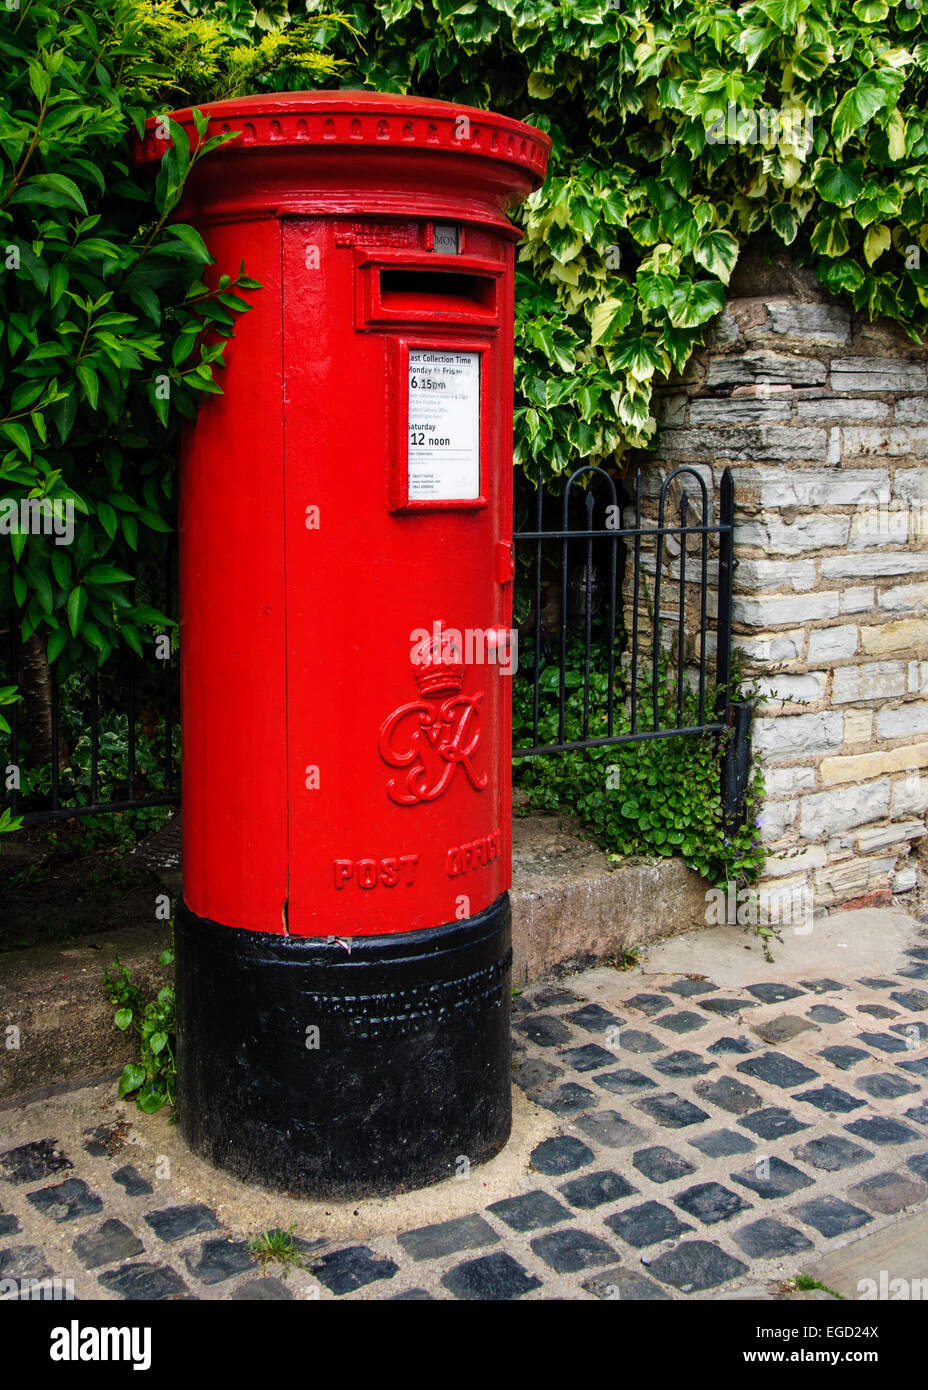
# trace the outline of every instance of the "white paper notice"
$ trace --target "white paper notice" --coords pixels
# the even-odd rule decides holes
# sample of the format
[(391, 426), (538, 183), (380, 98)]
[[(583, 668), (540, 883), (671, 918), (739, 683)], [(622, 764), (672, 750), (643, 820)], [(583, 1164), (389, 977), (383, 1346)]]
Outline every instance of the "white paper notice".
[(468, 500), (480, 497), (480, 354), (476, 352), (449, 352), (426, 349), (409, 351), (408, 500)]

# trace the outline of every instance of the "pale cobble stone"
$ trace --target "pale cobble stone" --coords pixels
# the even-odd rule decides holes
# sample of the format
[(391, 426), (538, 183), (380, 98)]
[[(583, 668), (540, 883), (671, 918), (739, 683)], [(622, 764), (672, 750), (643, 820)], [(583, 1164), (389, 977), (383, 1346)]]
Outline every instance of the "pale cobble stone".
[(757, 520), (749, 520), (736, 524), (734, 531), (734, 542), (736, 546), (754, 547), (764, 550), (767, 554), (797, 555), (840, 547), (846, 545), (851, 522), (851, 517), (836, 515), (802, 517), (789, 523), (776, 516), (767, 516)]
[(691, 427), (722, 425), (738, 422), (788, 422), (792, 416), (792, 401), (778, 397), (754, 397), (750, 398), (727, 398), (694, 400), (690, 406), (689, 423)]
[(816, 303), (804, 303), (786, 299), (771, 301), (766, 304), (767, 318), (763, 324), (745, 331), (746, 341), (760, 341), (772, 335), (782, 343), (801, 350), (814, 347), (836, 348), (846, 343), (850, 337), (850, 312), (843, 307)]
[(707, 389), (721, 388), (756, 383), (787, 384), (806, 386), (823, 385), (828, 375), (825, 363), (797, 356), (784, 355), (771, 352), (757, 352), (725, 357), (715, 357), (710, 360), (706, 380)]
[(887, 778), (870, 784), (812, 793), (802, 798), (800, 817), (800, 834), (803, 839), (814, 840), (825, 834), (851, 829), (886, 817), (889, 812), (891, 783)]
[(920, 395), (898, 399), (895, 405), (894, 418), (897, 423), (928, 423), (928, 396)]
[(891, 358), (863, 356), (831, 360), (830, 383), (834, 391), (871, 393), (915, 391), (925, 390), (927, 384), (924, 366)]
[(856, 553), (852, 555), (824, 557), (821, 562), (822, 575), (825, 579), (843, 581), (858, 578), (868, 578), (928, 572), (928, 551), (910, 552), (899, 551), (890, 553)]
[(809, 636), (808, 660), (811, 664), (829, 663), (851, 657), (858, 650), (858, 629), (850, 624), (826, 628), (813, 630)]
[(908, 737), (914, 735), (928, 734), (928, 701), (915, 701), (893, 708), (884, 708), (876, 711), (876, 732), (878, 738), (890, 740)]
[(819, 773), (824, 784), (865, 781), (872, 778), (905, 770), (910, 768), (928, 765), (928, 744), (920, 744), (860, 754), (825, 757), (819, 766)]
[(757, 681), (757, 689), (763, 704), (796, 703), (817, 703), (825, 697), (826, 678), (825, 673), (816, 672), (799, 675), (784, 674)]
[(768, 627), (825, 620), (839, 615), (839, 597), (837, 592), (825, 592), (793, 596), (766, 595), (758, 598), (747, 598), (739, 595), (734, 598), (732, 608), (734, 619), (749, 626)]
[(844, 743), (851, 745), (871, 742), (873, 735), (873, 710), (855, 709), (846, 712), (844, 716)]
[[(798, 422), (832, 420), (854, 423), (864, 421), (884, 420), (888, 418), (890, 407), (884, 402), (872, 400), (856, 400), (832, 396), (823, 396), (818, 399), (802, 399), (796, 402), (796, 414)], [(896, 419), (900, 419), (897, 410)]]
[(841, 594), (840, 605), (840, 613), (854, 613), (873, 610), (875, 603), (875, 590), (873, 586), (851, 587)]
[(759, 635), (752, 637), (741, 635), (733, 635), (733, 644), (749, 660), (761, 665), (794, 661), (801, 658), (805, 640), (805, 630), (800, 628), (791, 631)]
[(816, 585), (817, 573), (815, 562), (811, 560), (779, 561), (746, 559), (738, 559), (736, 566), (736, 584), (744, 588), (774, 590), (787, 587), (800, 592), (811, 590)]
[(928, 427), (908, 426), (881, 427), (860, 426), (856, 427), (845, 427), (842, 432), (844, 457), (854, 458), (875, 455), (882, 457), (912, 457), (923, 461), (928, 455)]
[[(796, 468), (791, 471), (760, 466), (752, 468), (736, 468), (732, 470), (736, 493), (743, 504), (755, 501), (765, 508), (804, 508), (816, 512), (822, 508), (858, 505), (862, 503), (879, 503), (881, 497), (889, 495), (890, 474), (888, 469), (850, 469)], [(824, 430), (811, 431), (822, 438), (818, 456), (823, 459), (827, 443), (827, 434)], [(752, 457), (763, 458), (763, 453), (755, 453)]]
[(703, 458), (741, 460), (817, 461), (825, 457), (828, 445), (827, 431), (810, 427), (802, 427), (753, 424), (740, 427), (734, 425), (685, 429), (666, 429), (661, 440), (661, 455), (670, 458)]
[(928, 581), (909, 585), (893, 586), (880, 592), (878, 600), (879, 608), (891, 612), (920, 611), (928, 607)]
[(760, 754), (782, 761), (827, 754), (839, 750), (843, 740), (843, 720), (840, 711), (824, 711), (807, 714), (792, 714), (758, 718), (753, 721), (752, 738), (755, 747)]
[(832, 701), (837, 704), (899, 697), (906, 693), (907, 675), (905, 664), (901, 661), (891, 662), (877, 662), (839, 668), (834, 672), (832, 687)]
[(862, 626), (860, 630), (861, 650), (867, 654), (878, 655), (903, 651), (928, 646), (928, 619), (897, 619), (875, 626)]

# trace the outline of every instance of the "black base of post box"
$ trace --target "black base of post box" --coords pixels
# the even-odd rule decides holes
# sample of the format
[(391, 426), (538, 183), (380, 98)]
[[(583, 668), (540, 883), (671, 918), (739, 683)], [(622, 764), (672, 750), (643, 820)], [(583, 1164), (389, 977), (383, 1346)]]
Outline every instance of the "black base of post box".
[(253, 932), (198, 917), (181, 904), (175, 928), (179, 1129), (192, 1150), (240, 1179), (300, 1196), (382, 1196), (440, 1181), (494, 1156), (508, 1140), (511, 1123), (511, 937), (508, 893), (485, 911), (464, 921), (409, 933), (336, 939)]

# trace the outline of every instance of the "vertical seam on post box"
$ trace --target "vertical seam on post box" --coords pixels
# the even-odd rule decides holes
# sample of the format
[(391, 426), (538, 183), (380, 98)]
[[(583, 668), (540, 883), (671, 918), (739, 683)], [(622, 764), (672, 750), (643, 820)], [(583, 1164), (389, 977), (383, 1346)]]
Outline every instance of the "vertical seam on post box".
[(284, 218), (278, 215), (279, 251), (280, 373), (281, 455), (283, 577), (284, 691), (285, 712), (284, 727), (285, 789), (285, 895), (282, 907), (282, 921), (285, 934), (290, 934), (289, 913), (291, 834), (291, 776), (289, 732), (291, 712), (289, 694), (289, 618), (287, 595), (287, 530), (289, 520), (287, 506), (287, 444), (286, 421), (286, 347), (284, 295), (285, 279), (285, 253)]

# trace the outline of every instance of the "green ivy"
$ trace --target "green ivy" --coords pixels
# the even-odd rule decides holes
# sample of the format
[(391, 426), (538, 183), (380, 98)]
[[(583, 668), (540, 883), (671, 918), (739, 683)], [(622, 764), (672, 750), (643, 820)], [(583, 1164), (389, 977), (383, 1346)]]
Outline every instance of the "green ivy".
[[(711, 733), (651, 739), (515, 761), (515, 781), (533, 809), (565, 811), (578, 817), (611, 856), (678, 856), (713, 885), (756, 881), (764, 858), (759, 833), (759, 810), (763, 797), (762, 772), (755, 767), (746, 799), (743, 823), (736, 829), (725, 828), (721, 800), (721, 766), (725, 739)], [(565, 739), (558, 739), (560, 667), (544, 664), (539, 679), (539, 743), (543, 745), (583, 738), (584, 685), (583, 646), (576, 637), (569, 643), (565, 673)], [(514, 747), (526, 747), (532, 744), (533, 688), (531, 667), (523, 664), (514, 682), (513, 705)], [(590, 737), (606, 736), (608, 679), (602, 642), (594, 647), (590, 684)], [(677, 727), (677, 683), (663, 658), (658, 671), (658, 728)], [(616, 682), (615, 735), (631, 732), (631, 720), (621, 674)], [(638, 700), (639, 732), (653, 728), (650, 683), (641, 682)], [(698, 691), (684, 689), (682, 725), (699, 724)], [(705, 707), (711, 711), (714, 693), (709, 690)], [(735, 699), (749, 694), (736, 689)]]
[[(928, 25), (925, 0), (754, 0), (736, 7), (726, 0), (668, 0), (660, 5), (612, 0), (312, 0), (304, 6), (201, 3), (190, 8), (236, 25), (239, 35), (301, 34), (308, 10), (319, 26), (309, 43), (323, 41), (344, 64), (339, 81), (490, 107), (532, 122), (552, 134), (553, 154), (548, 182), (515, 216), (525, 230), (516, 311), (516, 459), (534, 481), (539, 466), (547, 477), (654, 444), (653, 381), (683, 368), (709, 322), (722, 309), (731, 275), (749, 238), (771, 251), (788, 247), (798, 262), (812, 267), (825, 287), (870, 317), (887, 316), (919, 342), (928, 321), (928, 279), (920, 261), (928, 248)], [(282, 75), (280, 88), (303, 85)], [(349, 23), (334, 25), (331, 10)]]

